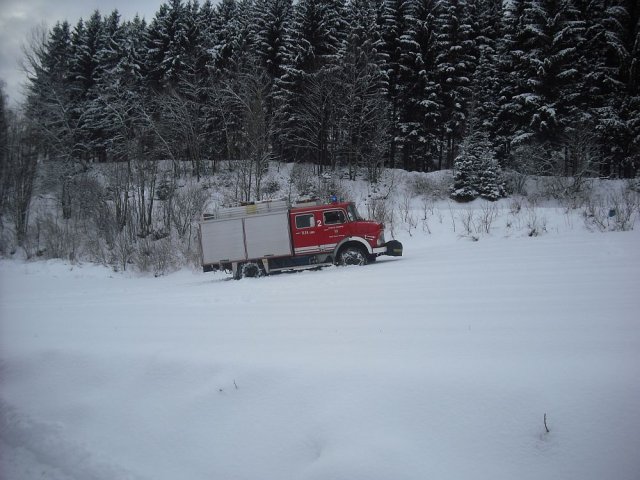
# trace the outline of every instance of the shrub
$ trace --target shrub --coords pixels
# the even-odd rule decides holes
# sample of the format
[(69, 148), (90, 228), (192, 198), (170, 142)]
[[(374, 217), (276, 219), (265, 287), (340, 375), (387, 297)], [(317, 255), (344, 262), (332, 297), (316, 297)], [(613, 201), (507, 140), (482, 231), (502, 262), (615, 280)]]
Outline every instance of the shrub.
[(192, 223), (193, 221), (198, 219), (202, 214), (209, 197), (207, 192), (197, 185), (192, 185), (181, 188), (177, 191), (173, 198), (171, 216), (175, 229), (180, 237), (190, 236)]
[(262, 195), (263, 199), (273, 199), (278, 192), (279, 192), (281, 188), (280, 184), (277, 180), (273, 178), (268, 178), (264, 183), (262, 187)]
[(583, 214), (587, 228), (592, 229), (594, 228), (601, 231), (627, 231), (633, 229), (637, 215), (640, 210), (640, 196), (635, 192), (629, 189), (624, 189), (609, 195), (606, 200), (600, 199), (590, 199), (584, 208)]
[(409, 188), (415, 196), (421, 196), (436, 199), (444, 199), (449, 195), (452, 184), (452, 178), (448, 176), (441, 176), (434, 178), (423, 175), (415, 175), (409, 182)]
[(366, 203), (367, 219), (374, 220), (384, 224), (389, 228), (393, 236), (395, 227), (395, 215), (393, 206), (388, 198), (378, 197), (370, 197)]
[(545, 196), (559, 200), (567, 205), (567, 207), (573, 209), (578, 208), (585, 204), (592, 196), (593, 192), (593, 184), (592, 179), (583, 176), (565, 177), (556, 176), (552, 177), (542, 177), (537, 181), (541, 186), (540, 190)]
[(343, 183), (339, 176), (326, 173), (318, 178), (316, 185), (313, 190), (313, 195), (325, 201), (334, 196), (343, 201), (352, 201), (350, 189), (345, 188)]
[(156, 276), (164, 275), (172, 268), (175, 263), (175, 251), (170, 237), (166, 237), (158, 240), (147, 238), (139, 240), (132, 258), (137, 268), (142, 272), (152, 272)]
[(290, 173), (289, 182), (297, 191), (298, 195), (302, 196), (311, 194), (315, 186), (313, 181), (314, 177), (312, 166), (307, 164), (294, 164)]
[(527, 185), (528, 175), (514, 170), (503, 171), (502, 177), (504, 181), (504, 186), (506, 194), (513, 194), (523, 196), (527, 196), (526, 183)]
[(32, 229), (33, 233), (30, 241), (32, 250), (37, 255), (49, 259), (62, 259), (74, 261), (80, 257), (81, 235), (75, 227), (75, 223), (70, 220), (61, 219), (53, 214), (48, 213), (35, 219)]

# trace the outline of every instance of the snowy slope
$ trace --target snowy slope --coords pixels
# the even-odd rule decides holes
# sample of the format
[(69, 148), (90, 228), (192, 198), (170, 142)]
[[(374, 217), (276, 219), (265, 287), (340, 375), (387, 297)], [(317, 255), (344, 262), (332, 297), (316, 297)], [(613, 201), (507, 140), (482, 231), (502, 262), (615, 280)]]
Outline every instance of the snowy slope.
[[(558, 210), (545, 211), (547, 234), (532, 238), (508, 225), (506, 212), (493, 233), (475, 242), (460, 236), (460, 219), (453, 234), (445, 205), (440, 218), (434, 214), (428, 229), (396, 229), (405, 247), (405, 257), (381, 259), (373, 265), (232, 281), (222, 274), (205, 274), (184, 270), (160, 279), (115, 273), (101, 267), (50, 262), (0, 261), (0, 478), (205, 480), (218, 479), (452, 479), (637, 479), (640, 472), (640, 381), (640, 235), (638, 230), (621, 233), (592, 233)], [(546, 412), (550, 433), (545, 432), (543, 417)]]

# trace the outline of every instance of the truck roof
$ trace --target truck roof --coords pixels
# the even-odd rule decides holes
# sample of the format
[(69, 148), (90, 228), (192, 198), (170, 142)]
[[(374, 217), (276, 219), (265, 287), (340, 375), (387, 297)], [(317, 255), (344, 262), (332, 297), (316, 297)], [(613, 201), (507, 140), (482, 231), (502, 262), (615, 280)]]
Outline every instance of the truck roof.
[(340, 208), (347, 209), (353, 202), (337, 202), (335, 203), (323, 204), (291, 208), (291, 213), (301, 213), (320, 210), (325, 210), (333, 208)]

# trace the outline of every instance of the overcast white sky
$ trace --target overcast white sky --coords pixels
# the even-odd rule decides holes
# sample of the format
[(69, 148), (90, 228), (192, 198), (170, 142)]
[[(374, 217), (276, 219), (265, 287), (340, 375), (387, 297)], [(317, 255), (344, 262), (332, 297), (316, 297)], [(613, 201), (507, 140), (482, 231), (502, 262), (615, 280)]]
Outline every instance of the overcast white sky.
[(44, 23), (49, 29), (58, 21), (68, 20), (73, 27), (80, 18), (88, 19), (94, 10), (99, 9), (102, 14), (109, 13), (115, 9), (119, 11), (123, 20), (133, 19), (136, 13), (150, 21), (164, 0), (0, 0), (0, 79), (5, 85), (5, 91), (9, 99), (9, 104), (13, 106), (22, 99), (20, 85), (24, 83), (25, 77), (20, 68), (20, 62), (22, 57), (21, 46), (26, 43), (34, 28)]

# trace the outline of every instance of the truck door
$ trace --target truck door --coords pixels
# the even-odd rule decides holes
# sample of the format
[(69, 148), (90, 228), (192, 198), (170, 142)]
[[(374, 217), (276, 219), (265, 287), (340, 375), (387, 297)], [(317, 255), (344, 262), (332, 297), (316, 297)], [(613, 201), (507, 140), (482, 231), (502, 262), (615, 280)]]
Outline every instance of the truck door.
[(322, 223), (320, 239), (320, 251), (332, 251), (336, 246), (344, 237), (348, 235), (348, 229), (346, 212), (342, 209), (331, 209), (322, 212)]
[(318, 223), (313, 212), (296, 213), (292, 211), (291, 216), (291, 230), (295, 255), (303, 255), (315, 253), (319, 251), (319, 231)]

